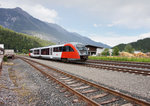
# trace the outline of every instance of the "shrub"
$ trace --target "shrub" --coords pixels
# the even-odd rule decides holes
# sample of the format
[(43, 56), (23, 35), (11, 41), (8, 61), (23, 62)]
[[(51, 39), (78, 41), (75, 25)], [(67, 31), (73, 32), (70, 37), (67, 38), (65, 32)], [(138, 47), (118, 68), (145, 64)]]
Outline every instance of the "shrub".
[(8, 59), (7, 56), (4, 56), (3, 59), (4, 62), (7, 62)]

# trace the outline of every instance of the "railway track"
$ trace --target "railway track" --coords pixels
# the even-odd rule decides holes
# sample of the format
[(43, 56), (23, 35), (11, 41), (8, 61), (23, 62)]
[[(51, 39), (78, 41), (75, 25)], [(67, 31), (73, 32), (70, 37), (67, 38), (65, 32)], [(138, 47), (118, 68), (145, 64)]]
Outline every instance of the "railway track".
[(123, 72), (125, 72), (137, 74), (139, 75), (140, 74), (145, 76), (149, 76), (150, 74), (150, 66), (146, 65), (141, 64), (143, 65), (130, 64), (114, 62), (100, 61), (91, 61), (87, 60), (89, 61), (85, 62), (85, 64), (80, 64), (88, 67), (90, 67), (104, 69), (109, 70)]
[[(127, 73), (125, 72), (129, 73), (133, 73), (139, 75), (150, 76), (150, 63), (136, 62), (123, 62), (111, 61), (95, 60), (87, 60), (87, 62), (83, 63), (80, 62), (76, 63), (65, 63), (68, 64), (75, 64), (84, 66), (89, 67), (103, 69), (105, 69), (109, 71), (109, 70), (114, 71), (122, 72)], [(59, 62), (61, 61), (56, 61)]]
[(76, 102), (80, 102), (80, 99), (85, 102), (87, 103), (87, 105), (95, 106), (106, 105), (125, 106), (132, 105), (130, 106), (134, 105), (149, 106), (150, 104), (150, 103), (146, 102), (147, 101), (140, 100), (130, 96), (123, 94), (118, 91), (118, 92), (104, 87), (96, 84), (77, 77), (69, 74), (62, 71), (45, 65), (29, 59), (21, 57), (18, 57), (23, 60), (35, 68), (47, 77), (54, 81), (56, 83), (60, 85), (58, 88), (62, 90), (59, 91), (65, 93), (65, 92), (69, 92), (70, 93), (64, 96), (69, 97), (75, 95), (79, 98), (73, 101)]
[(90, 63), (103, 64), (107, 64), (114, 65), (123, 66), (132, 67), (141, 68), (150, 69), (150, 63), (140, 62), (127, 62), (123, 61), (125, 62), (121, 61), (111, 61), (97, 60), (88, 60), (86, 61)]

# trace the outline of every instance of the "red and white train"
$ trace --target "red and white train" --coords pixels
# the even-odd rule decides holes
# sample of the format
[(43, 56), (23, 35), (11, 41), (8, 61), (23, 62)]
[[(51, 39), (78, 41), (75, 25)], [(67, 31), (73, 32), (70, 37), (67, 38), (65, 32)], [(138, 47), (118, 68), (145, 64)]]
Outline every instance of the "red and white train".
[(33, 48), (28, 51), (30, 51), (29, 55), (30, 57), (41, 58), (49, 59), (60, 60), (67, 62), (70, 61), (86, 61), (88, 58), (88, 52), (87, 48), (83, 44), (75, 42), (71, 42), (73, 43), (69, 43), (60, 45), (54, 45), (45, 47)]

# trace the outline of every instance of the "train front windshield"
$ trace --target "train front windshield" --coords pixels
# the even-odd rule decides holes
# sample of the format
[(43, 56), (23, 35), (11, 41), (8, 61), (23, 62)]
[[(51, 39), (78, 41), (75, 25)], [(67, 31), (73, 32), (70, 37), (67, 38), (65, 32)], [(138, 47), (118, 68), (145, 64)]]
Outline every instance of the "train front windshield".
[(81, 55), (88, 55), (87, 49), (84, 45), (80, 44), (77, 44), (76, 46), (79, 51)]

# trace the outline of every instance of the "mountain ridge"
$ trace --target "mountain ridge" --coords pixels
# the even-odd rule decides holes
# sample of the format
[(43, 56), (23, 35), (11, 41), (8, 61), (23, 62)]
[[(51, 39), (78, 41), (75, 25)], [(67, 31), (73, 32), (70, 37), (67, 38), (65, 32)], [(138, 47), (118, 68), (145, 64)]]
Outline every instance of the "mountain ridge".
[(9, 8), (0, 8), (0, 25), (18, 32), (28, 34), (34, 36), (41, 37), (39, 38), (45, 39), (56, 43), (74, 42), (80, 42), (84, 44), (93, 45), (108, 48), (110, 48), (111, 47), (107, 45), (100, 42), (96, 42), (87, 37), (81, 35), (77, 33), (67, 31), (67, 30), (56, 24), (49, 23), (38, 20), (40, 19), (35, 18), (20, 8), (18, 7), (16, 8), (11, 9)]
[(129, 44), (136, 50), (139, 51), (146, 52), (150, 52), (150, 45), (149, 47), (150, 43), (150, 38), (143, 38), (145, 39), (140, 39), (134, 42), (132, 42), (125, 44), (121, 44), (114, 46), (117, 47), (118, 47), (120, 51), (123, 51), (126, 45)]

